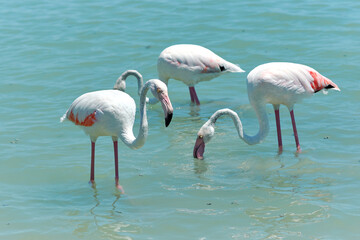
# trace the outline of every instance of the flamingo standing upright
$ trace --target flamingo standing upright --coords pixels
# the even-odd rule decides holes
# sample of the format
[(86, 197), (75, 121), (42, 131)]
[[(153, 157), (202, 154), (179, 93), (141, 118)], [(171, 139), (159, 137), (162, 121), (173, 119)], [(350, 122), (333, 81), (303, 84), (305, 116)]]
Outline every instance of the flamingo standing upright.
[(167, 127), (171, 121), (173, 113), (173, 108), (168, 96), (167, 87), (164, 83), (157, 79), (153, 79), (146, 82), (144, 86), (141, 90), (140, 99), (140, 127), (136, 139), (133, 133), (133, 127), (135, 118), (136, 106), (135, 101), (127, 93), (117, 90), (105, 90), (86, 93), (75, 99), (61, 119), (63, 122), (66, 118), (82, 128), (86, 134), (90, 136), (91, 144), (91, 163), (90, 182), (94, 184), (95, 143), (99, 136), (111, 136), (113, 141), (115, 164), (115, 179), (116, 187), (123, 192), (122, 188), (119, 184), (118, 165), (118, 137), (124, 142), (124, 144), (133, 149), (141, 148), (145, 143), (148, 133), (148, 126), (146, 110), (146, 95), (149, 89), (150, 89), (155, 98), (161, 102), (165, 117), (165, 126)]
[(274, 62), (261, 65), (252, 70), (247, 77), (248, 98), (256, 113), (259, 123), (259, 132), (254, 136), (249, 136), (244, 133), (241, 121), (237, 114), (233, 111), (229, 109), (223, 109), (216, 111), (204, 125), (200, 128), (193, 152), (193, 156), (202, 160), (205, 149), (205, 145), (213, 136), (215, 131), (214, 128), (216, 120), (223, 115), (229, 115), (232, 119), (238, 132), (239, 137), (250, 145), (259, 143), (264, 140), (268, 133), (269, 129), (269, 124), (265, 105), (268, 103), (272, 104), (274, 108), (276, 121), (279, 153), (281, 153), (283, 148), (281, 134), (279, 110), (280, 104), (286, 105), (290, 112), (295, 140), (297, 152), (301, 151), (295, 121), (293, 108), (295, 103), (304, 98), (312, 96), (315, 93), (323, 89), (332, 89), (340, 91), (337, 85), (327, 78), (323, 76), (314, 69), (304, 65), (292, 63), (280, 62)]
[[(174, 45), (167, 48), (162, 51), (158, 59), (157, 70), (158, 68), (159, 79), (166, 83), (168, 86), (168, 80), (171, 78), (181, 81), (189, 87), (191, 102), (200, 105), (200, 103), (195, 90), (195, 85), (202, 81), (208, 81), (225, 73), (230, 72), (244, 72), (240, 67), (225, 60), (208, 49), (201, 46), (189, 44), (180, 44), (178, 45)], [(151, 101), (150, 103), (156, 102), (156, 98), (155, 101)]]

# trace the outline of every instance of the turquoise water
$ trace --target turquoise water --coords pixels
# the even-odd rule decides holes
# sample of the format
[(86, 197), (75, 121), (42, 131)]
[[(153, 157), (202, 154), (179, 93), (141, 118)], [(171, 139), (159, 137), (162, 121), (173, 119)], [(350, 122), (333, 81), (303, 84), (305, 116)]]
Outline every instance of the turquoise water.
[[(360, 41), (360, 1), (323, 2), (318, 0), (303, 1), (120, 1), (23, 1), (2, 1), (0, 12), (1, 80), (0, 95), (0, 239), (269, 239), (360, 239), (359, 219), (360, 183), (360, 92), (359, 87)], [(148, 108), (149, 136), (144, 148), (134, 151), (119, 143), (119, 157), (120, 181), (127, 194), (120, 196), (114, 186), (113, 152), (111, 138), (103, 137), (97, 140), (95, 178), (97, 185), (95, 189), (88, 185), (90, 169), (90, 141), (84, 133), (70, 122), (60, 123), (60, 118), (74, 99), (85, 92), (111, 88), (120, 74), (127, 69), (136, 69), (142, 73), (145, 79), (156, 78), (156, 63), (158, 55), (164, 48), (177, 43), (191, 43), (205, 46), (231, 62), (237, 63), (248, 72), (259, 64), (272, 61), (289, 61), (309, 65), (333, 81), (341, 88), (341, 92), (319, 93), (294, 106), (303, 153), (296, 155), (289, 113), (285, 107), (281, 108), (284, 150), (278, 157), (275, 122), (272, 107), (268, 106), (271, 129), (269, 135), (261, 145), (249, 146), (239, 139), (230, 119), (218, 120), (215, 138), (207, 145), (204, 161), (193, 159), (192, 150), (197, 131), (213, 112), (220, 108), (229, 107), (239, 114), (248, 133), (257, 133), (258, 127), (255, 114), (248, 102), (245, 82), (246, 74), (227, 74), (211, 81), (200, 83), (196, 88), (201, 103), (200, 107), (191, 106), (187, 86), (170, 79), (169, 93), (174, 109), (174, 118), (168, 129), (164, 127), (162, 110), (159, 104)], [(128, 91), (138, 103), (135, 80), (128, 79)], [(138, 131), (138, 117), (133, 132)]]

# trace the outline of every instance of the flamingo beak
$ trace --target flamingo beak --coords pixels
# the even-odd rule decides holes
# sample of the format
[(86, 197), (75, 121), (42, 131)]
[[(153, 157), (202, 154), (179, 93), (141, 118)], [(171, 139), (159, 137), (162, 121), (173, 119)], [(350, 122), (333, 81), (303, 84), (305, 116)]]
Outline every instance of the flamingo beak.
[(165, 118), (165, 126), (168, 127), (172, 119), (173, 113), (173, 108), (170, 100), (167, 94), (162, 92), (162, 93), (159, 94), (159, 99), (161, 103), (164, 112)]
[(203, 159), (203, 155), (205, 150), (205, 143), (202, 137), (198, 136), (198, 138), (196, 140), (193, 151), (193, 157), (201, 160)]

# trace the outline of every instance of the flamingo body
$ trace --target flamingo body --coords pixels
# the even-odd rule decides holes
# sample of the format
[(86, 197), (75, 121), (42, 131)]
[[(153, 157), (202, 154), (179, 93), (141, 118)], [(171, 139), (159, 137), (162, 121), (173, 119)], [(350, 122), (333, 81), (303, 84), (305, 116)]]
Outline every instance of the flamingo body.
[(248, 75), (247, 80), (248, 98), (256, 113), (259, 123), (259, 130), (257, 134), (253, 136), (245, 135), (241, 121), (237, 114), (233, 111), (229, 109), (221, 109), (215, 112), (205, 124), (200, 128), (194, 148), (193, 156), (202, 160), (205, 149), (205, 144), (210, 141), (214, 134), (214, 129), (215, 123), (220, 116), (227, 115), (231, 117), (240, 138), (250, 145), (259, 143), (263, 141), (267, 135), (269, 130), (269, 124), (265, 106), (268, 102), (273, 105), (274, 109), (277, 129), (279, 154), (283, 147), (282, 142), (280, 121), (279, 108), (281, 104), (287, 106), (290, 112), (297, 152), (300, 152), (300, 145), (295, 120), (293, 108), (294, 104), (305, 98), (310, 96), (319, 91), (325, 89), (332, 89), (340, 91), (337, 85), (312, 68), (305, 65), (292, 63), (280, 62), (274, 62), (261, 65), (253, 69)]
[(335, 90), (340, 90), (337, 85), (327, 78), (323, 76), (314, 69), (305, 65), (293, 63), (281, 62), (273, 62), (271, 63), (264, 64), (255, 68), (248, 74), (247, 81), (248, 96), (251, 103), (254, 104), (260, 104), (269, 103), (274, 105), (278, 105), (282, 104), (287, 106), (288, 108), (292, 108), (294, 104), (304, 98), (312, 96), (315, 93), (325, 88), (332, 88)]
[(208, 49), (201, 46), (189, 44), (180, 44), (178, 45), (174, 45), (167, 48), (162, 51), (158, 59), (157, 70), (158, 68), (159, 79), (168, 84), (168, 80), (171, 78), (181, 81), (189, 87), (192, 102), (196, 102), (196, 104), (200, 105), (194, 87), (198, 83), (204, 81), (208, 81), (221, 75), (228, 72), (244, 72), (241, 68), (236, 65), (225, 60)]
[(127, 93), (117, 90), (105, 90), (86, 93), (75, 99), (67, 111), (61, 119), (61, 121), (68, 119), (83, 129), (86, 134), (90, 136), (91, 142), (91, 165), (90, 182), (94, 184), (95, 142), (99, 136), (111, 136), (114, 144), (115, 174), (116, 187), (123, 192), (122, 188), (119, 184), (118, 169), (118, 137), (129, 147), (133, 149), (138, 149), (144, 145), (148, 134), (148, 125), (146, 111), (146, 93), (150, 90), (156, 99), (161, 102), (164, 111), (166, 128), (170, 124), (172, 117), (173, 109), (167, 93), (167, 88), (164, 83), (157, 79), (153, 79), (146, 82), (141, 89), (140, 100), (140, 126), (138, 135), (135, 137), (132, 131), (135, 119), (136, 107), (135, 101)]
[(136, 105), (134, 99), (124, 92), (116, 90), (102, 90), (93, 92), (86, 93), (74, 100), (63, 118), (66, 118), (83, 129), (86, 134), (90, 136), (91, 140), (94, 141), (100, 136), (112, 136), (118, 138), (123, 138), (126, 133), (131, 132), (135, 121)]

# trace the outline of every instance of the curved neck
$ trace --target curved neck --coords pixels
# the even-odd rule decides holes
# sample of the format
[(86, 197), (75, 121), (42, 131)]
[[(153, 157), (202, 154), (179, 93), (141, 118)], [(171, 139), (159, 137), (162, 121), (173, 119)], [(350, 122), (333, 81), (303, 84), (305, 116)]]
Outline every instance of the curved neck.
[(212, 124), (215, 124), (216, 120), (223, 115), (227, 115), (231, 117), (234, 123), (236, 129), (240, 138), (244, 140), (247, 144), (252, 145), (259, 143), (263, 141), (267, 135), (269, 131), (269, 124), (267, 116), (266, 111), (265, 105), (254, 106), (255, 111), (259, 122), (259, 130), (257, 134), (253, 136), (250, 136), (245, 133), (244, 132), (243, 128), (242, 123), (237, 113), (229, 109), (222, 109), (217, 111), (213, 114), (209, 120)]
[(147, 81), (142, 89), (140, 96), (140, 111), (139, 109), (140, 115), (140, 125), (138, 134), (136, 138), (134, 136), (132, 130), (130, 134), (128, 133), (120, 134), (121, 138), (125, 144), (129, 147), (133, 149), (137, 149), (140, 148), (145, 144), (148, 133), (148, 125), (146, 109), (146, 95), (148, 91), (151, 84), (152, 83), (148, 81), (148, 83)]
[(138, 86), (138, 94), (140, 97), (143, 86), (143, 80), (142, 76), (138, 71), (134, 70), (127, 70), (118, 78), (114, 86), (114, 89), (124, 91), (125, 93), (126, 88), (126, 84), (125, 80), (130, 76), (133, 76), (137, 78)]

